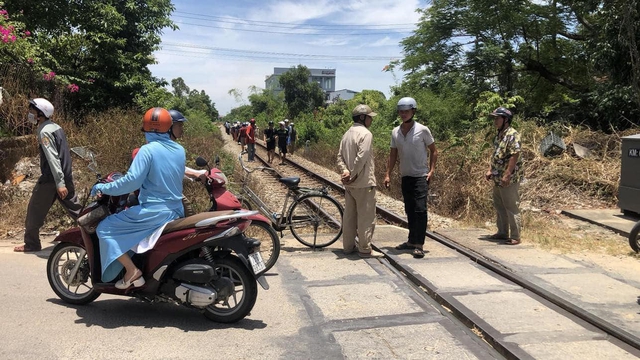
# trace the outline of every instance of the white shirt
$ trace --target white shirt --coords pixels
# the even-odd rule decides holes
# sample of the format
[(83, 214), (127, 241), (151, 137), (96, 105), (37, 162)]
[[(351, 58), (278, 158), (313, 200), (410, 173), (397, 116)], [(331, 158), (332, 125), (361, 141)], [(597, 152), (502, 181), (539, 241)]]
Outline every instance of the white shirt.
[(407, 134), (403, 136), (400, 126), (393, 129), (391, 140), (391, 148), (397, 148), (398, 152), (398, 159), (400, 163), (399, 168), (401, 176), (421, 177), (427, 175), (429, 171), (428, 158), (428, 146), (434, 143), (434, 139), (429, 129), (425, 126), (414, 121), (414, 124)]

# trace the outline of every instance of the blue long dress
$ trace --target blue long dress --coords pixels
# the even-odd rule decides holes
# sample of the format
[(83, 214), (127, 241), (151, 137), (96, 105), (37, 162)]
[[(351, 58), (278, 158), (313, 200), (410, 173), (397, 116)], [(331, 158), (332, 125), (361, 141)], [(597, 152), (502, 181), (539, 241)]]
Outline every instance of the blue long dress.
[(168, 134), (145, 133), (148, 143), (141, 147), (125, 176), (111, 183), (95, 185), (92, 192), (99, 191), (108, 195), (118, 195), (127, 194), (139, 189), (139, 205), (131, 207), (119, 213), (111, 215), (102, 221), (97, 228), (96, 232), (99, 239), (102, 268), (102, 282), (110, 282), (122, 271), (123, 267), (117, 258), (126, 253), (161, 226), (177, 218), (184, 216), (182, 197), (182, 182), (185, 166), (185, 152), (183, 147), (171, 139)]

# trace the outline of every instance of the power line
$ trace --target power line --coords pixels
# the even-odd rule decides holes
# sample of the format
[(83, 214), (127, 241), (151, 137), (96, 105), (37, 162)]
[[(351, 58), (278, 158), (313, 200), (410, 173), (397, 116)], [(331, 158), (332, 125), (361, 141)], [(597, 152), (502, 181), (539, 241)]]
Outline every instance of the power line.
[[(298, 25), (292, 24), (285, 25), (265, 24), (259, 24), (252, 21), (248, 22), (243, 21), (215, 20), (203, 19), (199, 17), (179, 15), (172, 15), (175, 17), (196, 20), (219, 23), (251, 26), (256, 27), (262, 27), (286, 29), (295, 30), (300, 29), (311, 30), (334, 31), (344, 31), (350, 29), (341, 28), (337, 27), (333, 28), (325, 27), (318, 27), (321, 25), (310, 25), (302, 24)], [(408, 27), (397, 28), (392, 27), (378, 28), (371, 25), (362, 25), (355, 30), (383, 30), (398, 31), (411, 30), (415, 29), (415, 25)]]
[(393, 56), (347, 56), (335, 55), (313, 54), (286, 53), (249, 50), (227, 48), (215, 47), (194, 44), (182, 43), (164, 42), (160, 45), (181, 48), (187, 48), (209, 50), (223, 52), (229, 52), (250, 55), (270, 55), (277, 56), (280, 58), (285, 58), (289, 57), (296, 58), (307, 58), (331, 60), (357, 60), (365, 58), (372, 60), (386, 60), (399, 57), (399, 55)]
[[(289, 26), (304, 26), (327, 27), (362, 27), (365, 25), (357, 24), (313, 24), (297, 23), (275, 22), (266, 21), (252, 20), (230, 17), (216, 16), (201, 14), (179, 11), (174, 11), (174, 13), (184, 14), (197, 16), (205, 18), (234, 21), (235, 19), (239, 23), (246, 23), (267, 24)], [(366, 25), (366, 27), (370, 27), (399, 26), (414, 26), (415, 28), (416, 23), (397, 23), (395, 24), (376, 24)]]
[[(160, 53), (173, 55), (192, 58), (221, 58), (233, 60), (259, 62), (290, 61), (303, 58), (289, 57), (267, 56), (262, 56), (246, 54), (216, 54), (197, 51), (166, 49), (162, 49), (156, 53)], [(313, 59), (307, 59), (317, 62), (330, 62), (334, 63), (338, 61), (341, 62), (380, 62), (382, 61), (387, 62), (395, 58), (374, 59), (370, 58), (338, 59), (326, 58), (315, 58)]]
[(311, 33), (295, 32), (277, 31), (257, 30), (236, 28), (232, 28), (220, 26), (197, 24), (185, 22), (181, 22), (176, 25), (185, 25), (202, 27), (228, 30), (250, 32), (264, 33), (275, 34), (298, 35), (309, 36), (325, 36), (329, 35), (334, 36), (364, 36), (387, 35), (396, 35), (402, 33), (409, 33), (413, 30), (404, 31), (388, 32), (379, 32), (357, 33)]

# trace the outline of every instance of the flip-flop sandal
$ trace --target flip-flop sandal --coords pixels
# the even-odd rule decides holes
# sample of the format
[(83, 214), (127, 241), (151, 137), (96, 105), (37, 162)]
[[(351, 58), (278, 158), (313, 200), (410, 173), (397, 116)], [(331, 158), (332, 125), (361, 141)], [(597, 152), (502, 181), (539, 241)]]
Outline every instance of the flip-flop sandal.
[(26, 245), (19, 245), (21, 246), (17, 246), (14, 248), (14, 252), (25, 252), (23, 253), (36, 252), (41, 251), (41, 248), (33, 248)]
[(410, 250), (415, 248), (416, 247), (406, 242), (403, 243), (395, 247), (396, 250)]
[(414, 258), (422, 258), (426, 255), (425, 254), (423, 249), (415, 248), (414, 249), (412, 253), (412, 254)]
[(521, 240), (517, 239), (508, 239), (508, 240), (504, 242), (504, 244), (509, 245), (517, 245), (521, 243)]

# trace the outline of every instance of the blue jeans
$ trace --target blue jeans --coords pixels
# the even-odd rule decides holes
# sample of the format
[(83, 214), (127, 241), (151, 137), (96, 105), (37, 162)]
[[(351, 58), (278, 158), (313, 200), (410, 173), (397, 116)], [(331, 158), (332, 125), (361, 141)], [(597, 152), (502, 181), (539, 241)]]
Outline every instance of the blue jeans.
[(254, 160), (255, 152), (255, 143), (247, 143), (248, 159), (249, 161), (253, 161)]
[(425, 176), (417, 177), (412, 177), (406, 176), (402, 178), (402, 185), (401, 185), (406, 214), (407, 216), (409, 232), (408, 243), (422, 246), (425, 242), (427, 223), (427, 202), (428, 184)]

